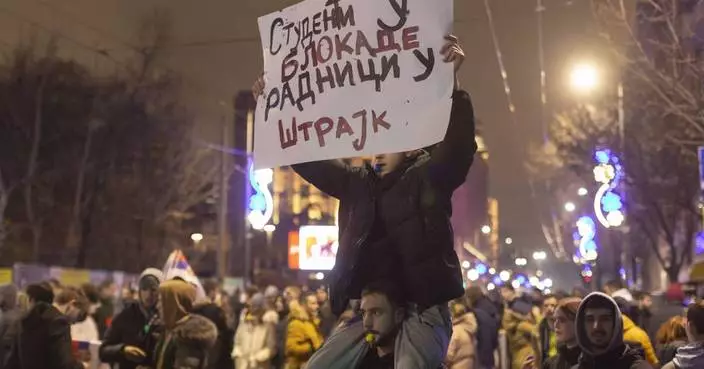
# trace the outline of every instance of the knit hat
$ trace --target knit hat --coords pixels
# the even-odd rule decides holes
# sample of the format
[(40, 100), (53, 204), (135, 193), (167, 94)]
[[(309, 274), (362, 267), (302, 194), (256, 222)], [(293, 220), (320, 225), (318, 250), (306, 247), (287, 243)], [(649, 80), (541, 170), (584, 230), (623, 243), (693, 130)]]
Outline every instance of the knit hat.
[(278, 297), (279, 293), (279, 292), (278, 288), (272, 285), (271, 285), (267, 287), (264, 292), (264, 297), (269, 299)]
[(154, 290), (158, 289), (159, 285), (163, 280), (163, 272), (155, 268), (146, 268), (141, 274), (139, 280), (139, 290)]
[(250, 310), (261, 310), (265, 308), (265, 297), (262, 293), (257, 293), (253, 295), (252, 296), (249, 301)]

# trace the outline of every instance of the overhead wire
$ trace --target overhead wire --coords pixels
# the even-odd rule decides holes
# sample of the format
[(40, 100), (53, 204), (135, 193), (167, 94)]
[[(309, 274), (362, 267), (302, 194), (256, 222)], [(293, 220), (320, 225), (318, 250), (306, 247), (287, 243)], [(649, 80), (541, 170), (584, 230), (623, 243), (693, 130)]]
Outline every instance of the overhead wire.
[[(484, 0), (484, 6), (487, 18), (490, 33), (504, 89), (507, 105), (511, 118), (511, 122), (514, 127), (511, 131), (513, 140), (518, 141), (516, 134), (518, 127), (515, 104), (514, 104), (507, 71), (505, 65), (497, 33), (492, 10), (489, 0)], [(538, 218), (542, 228), (544, 237), (546, 242), (554, 254), (559, 254), (559, 250), (556, 246), (539, 211)], [(525, 166), (521, 166), (528, 182), (534, 210), (537, 210), (537, 197), (532, 177)]]

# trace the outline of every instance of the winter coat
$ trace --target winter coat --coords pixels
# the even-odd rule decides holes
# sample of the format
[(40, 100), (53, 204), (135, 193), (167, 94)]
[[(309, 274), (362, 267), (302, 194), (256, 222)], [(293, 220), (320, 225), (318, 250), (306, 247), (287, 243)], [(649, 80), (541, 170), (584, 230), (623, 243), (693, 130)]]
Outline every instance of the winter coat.
[(203, 303), (195, 306), (192, 311), (193, 314), (197, 314), (207, 318), (216, 326), (218, 333), (217, 339), (209, 354), (208, 369), (233, 369), (234, 363), (231, 354), (234, 344), (234, 331), (228, 327), (227, 320), (224, 312), (220, 307), (213, 303)]
[(318, 350), (323, 344), (324, 339), (319, 329), (319, 323), (317, 319), (311, 318), (301, 306), (292, 303), (289, 318), (285, 348), (285, 369), (299, 369), (303, 368), (314, 352)]
[(475, 337), (477, 330), (477, 322), (473, 313), (467, 313), (457, 318), (453, 319), (453, 323), (451, 340), (449, 345), (445, 363), (449, 369), (472, 369), (477, 368), (476, 363)]
[(681, 347), (687, 346), (687, 341), (674, 341), (667, 344), (659, 346), (656, 349), (657, 356), (660, 363), (664, 364), (668, 363), (674, 359), (676, 355), (677, 350)]
[(498, 346), (498, 334), (500, 327), (501, 320), (499, 311), (495, 305), (486, 298), (482, 298), (475, 302), (473, 308), (473, 312), (477, 321), (478, 328), (476, 336), (476, 349), (477, 361), (480, 367), (485, 368), (494, 368), (494, 352)]
[[(577, 341), (582, 351), (579, 361), (575, 369), (652, 369), (652, 366), (635, 350), (634, 350), (624, 343), (623, 324), (623, 319), (617, 304), (612, 298), (605, 294), (598, 292), (593, 292), (583, 299), (578, 309), (575, 324)], [(610, 341), (604, 353), (595, 354), (593, 350), (593, 346), (587, 335), (585, 317), (585, 306), (593, 299), (600, 299), (602, 305), (611, 305), (614, 316), (614, 331)]]
[(156, 369), (170, 369), (174, 368), (183, 369), (204, 369), (208, 368), (209, 353), (216, 342), (218, 334), (216, 326), (208, 319), (196, 314), (192, 314), (181, 319), (174, 328), (164, 334), (157, 346), (156, 353)]
[(581, 354), (581, 349), (577, 346), (569, 348), (565, 345), (558, 345), (557, 350), (557, 354), (548, 358), (542, 362), (541, 369), (570, 369), (574, 366), (578, 364), (579, 357)]
[(235, 344), (232, 352), (232, 356), (235, 360), (237, 369), (270, 369), (272, 365), (271, 361), (275, 354), (276, 346), (276, 336), (274, 326), (265, 322), (256, 320), (254, 317), (249, 316), (241, 321), (235, 336)]
[(536, 332), (536, 326), (534, 318), (530, 312), (527, 314), (521, 314), (509, 308), (505, 309), (502, 321), (502, 326), (506, 333), (508, 348), (511, 358), (511, 369), (521, 369), (525, 360), (531, 356), (535, 357), (536, 349), (532, 344), (537, 341)]
[[(102, 362), (119, 365), (119, 369), (133, 369), (140, 365), (148, 366), (153, 364), (152, 359), (152, 354), (154, 353), (159, 336), (162, 332), (162, 327), (156, 323), (156, 319), (152, 319), (153, 315), (148, 316), (136, 301), (125, 306), (123, 310), (116, 316), (107, 332), (105, 337), (99, 349), (99, 355)], [(142, 362), (136, 363), (126, 360), (123, 350), (125, 346), (134, 346), (140, 348), (148, 355)]]
[(692, 343), (680, 348), (677, 352), (675, 358), (670, 362), (663, 366), (662, 369), (697, 369), (704, 368), (704, 344), (700, 342), (698, 343)]
[(53, 306), (45, 303), (39, 302), (30, 311), (19, 323), (19, 333), (16, 337), (5, 368), (10, 369), (83, 369), (84, 365), (73, 356), (70, 332), (70, 326), (66, 317)]
[(623, 340), (628, 344), (632, 343), (636, 344), (630, 346), (639, 346), (643, 349), (646, 360), (653, 365), (658, 365), (659, 362), (649, 337), (645, 331), (639, 327), (627, 316), (623, 315), (622, 317), (623, 321), (623, 327), (624, 331), (623, 336)]
[[(452, 192), (464, 182), (476, 151), (473, 108), (468, 94), (463, 91), (454, 91), (449, 125), (443, 142), (433, 150), (432, 156), (423, 156), (393, 173), (379, 179), (371, 167), (353, 168), (339, 161), (311, 162), (292, 166), (296, 172), (323, 192), (340, 200), (339, 215), (339, 245), (334, 269), (330, 276), (330, 301), (332, 311), (337, 317), (345, 310), (349, 299), (359, 299), (363, 288), (373, 279), (398, 276), (410, 302), (418, 304), (420, 309), (445, 303), (464, 294), (461, 266), (454, 250), (454, 238), (450, 222)], [(383, 257), (369, 256), (372, 250), (383, 253)], [(429, 124), (444, 124), (444, 122), (423, 122)], [(375, 230), (377, 239), (370, 239)]]
[(557, 354), (557, 342), (554, 331), (550, 327), (547, 319), (541, 319), (537, 327), (537, 333), (535, 337), (538, 340), (533, 344), (539, 356), (538, 359), (539, 366), (550, 358)]
[(3, 311), (0, 317), (0, 369), (4, 369), (4, 364), (12, 350), (16, 337), (19, 332), (19, 325), (22, 318), (22, 312), (18, 309), (12, 309), (14, 310)]

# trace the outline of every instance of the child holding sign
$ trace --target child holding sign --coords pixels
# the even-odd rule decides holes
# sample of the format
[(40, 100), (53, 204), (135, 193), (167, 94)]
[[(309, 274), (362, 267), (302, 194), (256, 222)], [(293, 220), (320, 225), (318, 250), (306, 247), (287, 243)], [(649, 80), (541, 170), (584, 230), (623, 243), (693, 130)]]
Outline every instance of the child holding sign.
[[(454, 237), (450, 222), (452, 193), (464, 182), (476, 151), (473, 108), (468, 94), (458, 89), (456, 74), (464, 59), (464, 53), (455, 36), (447, 36), (442, 55), (455, 66), (455, 85), (450, 122), (444, 139), (430, 154), (423, 150), (375, 155), (372, 167), (351, 168), (340, 161), (323, 161), (292, 165), (296, 172), (322, 191), (340, 200), (339, 221), (339, 247), (334, 269), (330, 276), (330, 299), (333, 312), (338, 315), (344, 311), (351, 299), (360, 299), (365, 288), (381, 280), (398, 288), (407, 304), (406, 315), (396, 339), (395, 367), (406, 369), (440, 367), (452, 334), (447, 302), (464, 294), (460, 263), (454, 249)], [(360, 364), (357, 348), (370, 346), (365, 340), (366, 333), (361, 321), (357, 320), (334, 334), (308, 364), (308, 369), (337, 368), (353, 368)], [(264, 81), (261, 77), (252, 88), (256, 99), (264, 92)], [(375, 344), (373, 336), (369, 336), (371, 346)]]

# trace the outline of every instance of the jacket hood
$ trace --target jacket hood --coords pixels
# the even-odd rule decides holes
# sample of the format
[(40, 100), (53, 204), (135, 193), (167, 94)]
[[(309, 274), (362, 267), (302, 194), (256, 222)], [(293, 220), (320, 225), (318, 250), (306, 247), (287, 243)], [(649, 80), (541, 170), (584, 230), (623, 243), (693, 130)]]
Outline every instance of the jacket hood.
[(623, 288), (616, 291), (611, 294), (611, 297), (615, 298), (617, 297), (622, 298), (626, 301), (630, 303), (634, 300), (630, 291), (624, 288)]
[(171, 334), (178, 344), (183, 345), (197, 349), (207, 350), (214, 346), (216, 342), (218, 334), (216, 326), (208, 319), (199, 315), (194, 314), (189, 316), (186, 320), (176, 325)]
[(165, 282), (160, 285), (159, 290), (162, 318), (164, 325), (168, 330), (176, 327), (177, 322), (187, 316), (192, 310), (196, 297), (196, 289), (185, 281), (177, 280), (171, 280)]
[(0, 286), (0, 311), (7, 311), (15, 309), (17, 307), (18, 291), (17, 287), (13, 284), (8, 284)]
[(585, 320), (585, 314), (586, 306), (595, 303), (595, 300), (599, 300), (600, 305), (611, 306), (614, 316), (614, 321), (613, 334), (605, 352), (611, 352), (623, 348), (623, 324), (622, 315), (615, 301), (607, 295), (599, 292), (593, 292), (584, 298), (579, 306), (575, 323), (576, 325), (576, 336), (578, 344), (582, 351), (591, 356), (595, 356), (594, 348), (587, 335)]
[(704, 344), (700, 343), (694, 343), (679, 348), (673, 361), (677, 368), (682, 369), (697, 369), (704, 368)]
[(458, 317), (452, 319), (453, 326), (461, 327), (467, 330), (473, 334), (476, 334), (478, 328), (476, 318), (473, 313), (466, 313)]
[(160, 283), (164, 281), (164, 275), (162, 271), (158, 269), (154, 268), (147, 268), (141, 273), (139, 277), (139, 281), (140, 281), (144, 278), (150, 276), (156, 278), (158, 281)]

